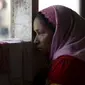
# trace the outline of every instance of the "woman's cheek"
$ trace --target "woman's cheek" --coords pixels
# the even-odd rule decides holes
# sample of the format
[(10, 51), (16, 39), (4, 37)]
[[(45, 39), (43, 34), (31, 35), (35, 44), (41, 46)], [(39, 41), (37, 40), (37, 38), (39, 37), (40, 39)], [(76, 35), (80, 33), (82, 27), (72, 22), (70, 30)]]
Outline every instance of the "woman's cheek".
[(42, 42), (46, 42), (47, 38), (47, 34), (41, 34), (39, 37), (40, 41)]

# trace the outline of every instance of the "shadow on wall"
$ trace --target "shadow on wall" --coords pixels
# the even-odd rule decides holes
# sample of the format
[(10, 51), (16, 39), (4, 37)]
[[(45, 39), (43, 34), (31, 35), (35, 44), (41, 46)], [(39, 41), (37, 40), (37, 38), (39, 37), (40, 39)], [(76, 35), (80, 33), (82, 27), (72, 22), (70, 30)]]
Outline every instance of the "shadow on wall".
[[(32, 84), (34, 79), (35, 79), (35, 77), (39, 71), (40, 72), (42, 69), (46, 68), (47, 64), (47, 60), (46, 59), (43, 55), (39, 54), (38, 53), (37, 49), (36, 51), (34, 46), (33, 43), (29, 42), (30, 43), (26, 42), (21, 42), (23, 43), (12, 43), (3, 45), (3, 54), (6, 54), (6, 51), (10, 52), (5, 56), (8, 58), (10, 70), (9, 72), (4, 74), (2, 72), (0, 75), (0, 85), (25, 85), (23, 84), (27, 85), (30, 84), (30, 85)], [(5, 50), (6, 47), (8, 50)]]

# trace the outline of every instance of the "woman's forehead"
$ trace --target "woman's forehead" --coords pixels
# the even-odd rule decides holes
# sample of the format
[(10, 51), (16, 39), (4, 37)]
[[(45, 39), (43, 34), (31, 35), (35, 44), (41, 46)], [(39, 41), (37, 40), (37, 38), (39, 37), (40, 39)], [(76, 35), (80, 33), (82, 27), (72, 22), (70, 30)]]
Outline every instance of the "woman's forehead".
[(43, 28), (45, 25), (42, 20), (41, 20), (37, 18), (35, 18), (34, 23), (34, 29), (35, 31), (40, 29), (44, 29)]

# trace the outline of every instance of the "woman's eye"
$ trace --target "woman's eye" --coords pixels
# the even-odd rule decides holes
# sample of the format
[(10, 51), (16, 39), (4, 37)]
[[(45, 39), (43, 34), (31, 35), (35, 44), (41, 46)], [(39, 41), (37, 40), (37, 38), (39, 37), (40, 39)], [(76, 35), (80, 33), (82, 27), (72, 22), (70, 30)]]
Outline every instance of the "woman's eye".
[(39, 35), (42, 33), (40, 32), (36, 33)]
[(42, 32), (38, 32), (38, 34), (44, 34), (45, 32), (43, 30)]
[(41, 35), (40, 36), (44, 35), (44, 33), (40, 33), (37, 35)]

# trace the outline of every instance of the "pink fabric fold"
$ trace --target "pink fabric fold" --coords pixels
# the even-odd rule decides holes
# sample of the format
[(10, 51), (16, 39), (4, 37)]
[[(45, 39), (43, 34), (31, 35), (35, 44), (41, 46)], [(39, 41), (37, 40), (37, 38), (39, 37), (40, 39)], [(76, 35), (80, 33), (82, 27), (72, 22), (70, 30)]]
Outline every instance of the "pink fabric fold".
[(65, 7), (66, 6), (54, 5), (56, 6), (52, 6), (47, 8), (40, 11), (49, 21), (50, 22), (54, 25), (55, 25), (56, 29), (55, 27), (55, 32), (53, 36), (52, 42), (50, 55), (50, 59), (54, 60), (60, 56), (65, 55), (73, 56), (81, 60), (85, 61), (85, 20), (79, 15), (75, 12), (69, 8)]

